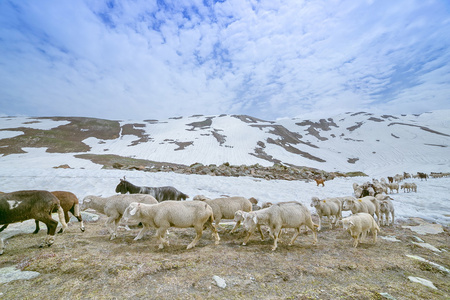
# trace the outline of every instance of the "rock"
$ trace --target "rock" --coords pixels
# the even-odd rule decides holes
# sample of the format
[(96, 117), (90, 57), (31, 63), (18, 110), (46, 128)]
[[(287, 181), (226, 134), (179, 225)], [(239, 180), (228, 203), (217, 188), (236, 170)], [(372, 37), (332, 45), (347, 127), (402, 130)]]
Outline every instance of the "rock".
[(414, 244), (427, 249), (431, 250), (435, 252), (442, 252), (442, 251), (432, 245), (428, 243), (424, 243), (424, 242), (422, 243), (412, 242)]
[(418, 277), (409, 276), (408, 279), (413, 282), (419, 283), (426, 286), (431, 288), (433, 289), (437, 289), (432, 282), (426, 279), (425, 279)]
[(58, 168), (69, 169), (71, 168), (68, 164), (65, 164), (58, 166), (52, 168), (56, 168), (54, 169)]
[(414, 226), (402, 226), (402, 228), (408, 228), (413, 231), (419, 234), (425, 235), (426, 234), (438, 234), (444, 232), (443, 227), (442, 225), (438, 224), (431, 224), (420, 218), (411, 218), (411, 219), (419, 224), (420, 225)]
[(381, 238), (388, 241), (395, 242), (401, 242), (401, 240), (399, 240), (394, 236), (380, 236), (380, 238)]
[(226, 288), (227, 285), (226, 284), (225, 280), (218, 276), (214, 275), (213, 278), (214, 279), (217, 286), (221, 288)]
[(396, 300), (396, 298), (395, 298), (391, 295), (388, 293), (380, 293), (381, 296), (387, 299), (392, 300)]
[(4, 268), (0, 268), (0, 284), (5, 283), (7, 283), (16, 280), (27, 280), (32, 279), (40, 275), (40, 273), (32, 271), (22, 271), (13, 267), (8, 267)]
[(450, 274), (450, 270), (438, 264), (425, 259), (419, 256), (411, 255), (406, 255), (406, 256), (420, 261), (423, 262), (427, 263), (444, 272)]

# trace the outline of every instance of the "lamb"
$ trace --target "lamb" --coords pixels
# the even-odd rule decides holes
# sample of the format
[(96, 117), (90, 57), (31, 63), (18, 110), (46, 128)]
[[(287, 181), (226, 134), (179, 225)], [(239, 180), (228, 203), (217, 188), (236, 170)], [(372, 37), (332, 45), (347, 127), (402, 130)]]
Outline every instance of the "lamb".
[[(198, 195), (194, 197), (194, 200), (204, 201), (206, 203), (213, 209), (214, 218), (216, 227), (218, 227), (221, 220), (224, 219), (235, 219), (235, 213), (239, 210), (246, 212), (252, 211), (252, 204), (247, 198), (241, 197), (233, 197), (210, 199), (202, 195)], [(230, 232), (234, 232), (239, 226), (241, 222), (238, 220), (233, 228)]]
[(169, 245), (169, 243), (164, 237), (166, 232), (169, 227), (185, 228), (194, 227), (196, 232), (196, 236), (192, 242), (187, 246), (187, 250), (193, 248), (201, 237), (205, 226), (211, 229), (216, 245), (219, 244), (220, 238), (213, 223), (214, 221), (213, 210), (207, 203), (198, 201), (189, 201), (183, 202), (168, 200), (154, 205), (150, 205), (142, 203), (132, 202), (127, 208), (124, 213), (124, 220), (134, 220), (143, 223), (144, 227), (139, 236), (135, 240), (150, 226), (156, 228), (156, 235), (160, 240), (159, 249), (163, 249), (165, 245)]
[[(319, 224), (318, 231), (322, 230), (321, 229), (321, 221), (322, 217), (326, 216), (330, 221), (331, 227), (336, 224), (339, 219), (341, 219), (342, 214), (342, 210), (341, 203), (338, 199), (334, 198), (328, 198), (321, 200), (317, 197), (312, 197), (311, 207), (315, 207), (316, 211), (319, 216)], [(330, 219), (333, 217), (333, 220)]]
[(400, 188), (404, 190), (404, 192), (410, 192), (411, 190), (411, 184), (409, 183), (403, 183)]
[[(53, 210), (57, 210), (63, 229), (67, 228), (67, 224), (65, 223), (63, 210), (60, 205), (58, 198), (49, 192), (40, 190), (27, 190), (23, 191), (19, 191), (0, 194), (0, 225), (21, 222), (29, 219), (33, 219), (45, 223), (47, 227), (47, 235), (40, 247), (51, 246), (54, 242), (55, 233), (58, 222), (53, 219), (51, 215)], [(0, 246), (0, 250), (4, 248), (4, 244), (2, 241)]]
[[(290, 202), (284, 202), (275, 204), (267, 208), (252, 212), (247, 214), (243, 223), (245, 228), (247, 229), (250, 235), (256, 229), (258, 225), (267, 225), (269, 228), (269, 233), (274, 240), (274, 244), (272, 248), (272, 251), (276, 250), (278, 241), (282, 228), (295, 228), (296, 232), (288, 245), (292, 245), (300, 233), (300, 227), (305, 225), (313, 231), (314, 241), (314, 245), (317, 241), (317, 229), (318, 225), (314, 224), (312, 220), (310, 211), (300, 203), (295, 201)], [(247, 238), (242, 245), (245, 245), (248, 240)]]
[(343, 225), (344, 230), (347, 230), (354, 239), (353, 246), (356, 248), (358, 244), (366, 235), (368, 231), (371, 231), (373, 236), (373, 243), (376, 243), (377, 233), (381, 230), (377, 224), (374, 219), (370, 214), (364, 213), (357, 213), (345, 218), (341, 221)]
[[(394, 223), (394, 218), (395, 220), (394, 213), (394, 207), (392, 202), (389, 197), (388, 198), (380, 201), (380, 207), (381, 219), (381, 223), (379, 224), (386, 226), (395, 224)], [(389, 215), (391, 215), (391, 222), (389, 222)]]
[[(70, 218), (68, 212), (70, 211), (77, 219), (80, 223), (80, 229), (83, 233), (85, 230), (84, 224), (80, 212), (78, 199), (75, 194), (67, 191), (52, 191), (51, 193), (56, 196), (59, 200), (64, 213), (65, 223), (69, 223)], [(36, 220), (36, 230), (32, 233), (37, 233), (40, 229), (39, 225), (39, 221)], [(58, 232), (61, 233), (62, 229)]]
[(370, 196), (367, 196), (360, 199), (355, 200), (351, 199), (348, 199), (344, 201), (343, 205), (343, 209), (349, 209), (354, 214), (362, 212), (367, 213), (373, 216), (375, 214), (377, 217), (378, 223), (380, 219), (380, 208), (378, 200), (374, 197)]
[[(247, 216), (248, 216), (249, 212), (245, 212), (241, 210), (238, 210), (235, 214), (234, 220), (236, 223), (239, 222), (243, 222)], [(262, 242), (265, 238), (264, 235), (260, 227), (261, 225), (260, 226), (258, 223), (257, 228), (260, 234)], [(247, 243), (249, 238), (250, 238), (251, 234), (249, 231), (247, 234), (247, 236), (244, 240), (244, 245)]]
[(399, 190), (399, 184), (397, 183), (389, 183), (388, 186), (389, 190), (390, 188), (390, 193), (393, 193), (394, 190), (396, 190), (398, 194)]
[(133, 202), (139, 202), (149, 204), (155, 204), (159, 202), (152, 196), (148, 194), (119, 194), (108, 197), (101, 197), (89, 195), (84, 198), (81, 206), (81, 210), (85, 210), (90, 208), (95, 210), (99, 213), (104, 214), (109, 217), (108, 218), (105, 224), (109, 232), (110, 236), (110, 240), (116, 239), (117, 235), (117, 229), (119, 222), (122, 217), (124, 212), (129, 205)]

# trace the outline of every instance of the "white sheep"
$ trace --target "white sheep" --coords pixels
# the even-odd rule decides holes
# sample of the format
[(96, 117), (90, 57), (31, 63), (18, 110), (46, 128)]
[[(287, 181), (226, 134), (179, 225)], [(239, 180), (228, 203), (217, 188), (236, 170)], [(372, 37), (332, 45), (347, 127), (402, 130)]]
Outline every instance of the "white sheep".
[(342, 215), (342, 207), (341, 203), (338, 199), (334, 198), (328, 198), (321, 200), (317, 197), (312, 197), (311, 207), (315, 207), (317, 213), (319, 217), (319, 224), (318, 231), (322, 230), (321, 229), (321, 221), (322, 217), (326, 216), (330, 222), (332, 229), (334, 224), (336, 226), (337, 221), (341, 219)]
[(406, 182), (402, 184), (400, 188), (403, 189), (404, 192), (410, 192), (411, 190), (411, 183), (406, 183)]
[(110, 234), (110, 239), (112, 240), (117, 237), (117, 228), (120, 220), (126, 208), (133, 202), (140, 202), (150, 204), (155, 204), (159, 202), (152, 196), (148, 194), (119, 194), (108, 197), (102, 197), (90, 195), (86, 196), (83, 200), (80, 207), (82, 211), (90, 208), (95, 210), (99, 213), (104, 214), (109, 217), (108, 218), (105, 224)]
[[(383, 225), (393, 225), (394, 223), (394, 206), (392, 202), (389, 197), (388, 198), (380, 201), (380, 208), (381, 220), (380, 224)], [(389, 215), (391, 215), (391, 222), (389, 222)]]
[(130, 204), (124, 213), (124, 220), (134, 220), (143, 223), (144, 227), (139, 235), (142, 235), (144, 231), (150, 227), (156, 228), (156, 234), (160, 242), (159, 249), (163, 249), (164, 245), (169, 245), (169, 243), (164, 237), (167, 229), (171, 227), (184, 228), (194, 227), (196, 232), (196, 236), (192, 242), (187, 246), (187, 249), (193, 248), (201, 237), (203, 232), (204, 227), (210, 228), (215, 239), (215, 245), (219, 244), (220, 239), (214, 224), (213, 210), (208, 204), (198, 201), (186, 201), (182, 202), (178, 201), (167, 200), (167, 201), (152, 205), (134, 202)]
[(367, 196), (356, 200), (352, 199), (348, 199), (344, 201), (343, 205), (343, 209), (350, 209), (353, 214), (360, 213), (362, 212), (367, 213), (373, 216), (375, 214), (377, 217), (378, 223), (380, 219), (380, 205), (378, 201), (375, 197), (369, 196)]
[(344, 210), (343, 203), (348, 199), (357, 201), (356, 200), (356, 198), (352, 196), (343, 196), (341, 197), (335, 197), (335, 199), (339, 200), (341, 204), (341, 211), (346, 211), (350, 210), (349, 208), (345, 208)]
[[(248, 216), (249, 212), (245, 212), (241, 210), (238, 210), (235, 214), (234, 220), (236, 223), (239, 222), (243, 222), (247, 216)], [(261, 225), (259, 224), (258, 223), (257, 228), (260, 234), (262, 242), (265, 238), (264, 235), (261, 229)], [(247, 243), (252, 233), (253, 232), (248, 232), (246, 237), (244, 240), (244, 245)]]
[(411, 183), (411, 190), (415, 192), (417, 192), (417, 185), (415, 183)]
[(392, 192), (393, 194), (394, 190), (396, 190), (398, 194), (399, 190), (399, 184), (397, 183), (390, 183), (389, 182), (388, 187), (390, 191), (391, 194)]
[[(267, 208), (252, 212), (247, 214), (243, 223), (245, 228), (249, 231), (250, 235), (256, 229), (258, 225), (267, 225), (269, 228), (269, 233), (274, 240), (274, 244), (272, 248), (272, 251), (276, 250), (278, 240), (280, 236), (282, 228), (292, 228), (297, 229), (289, 244), (292, 245), (300, 233), (300, 227), (305, 225), (313, 231), (314, 241), (314, 245), (317, 241), (317, 229), (318, 225), (314, 224), (312, 220), (310, 211), (300, 203), (295, 201), (285, 202), (275, 204)], [(245, 245), (246, 241), (242, 244)]]
[[(222, 219), (235, 219), (235, 213), (240, 210), (244, 212), (248, 212), (252, 211), (252, 204), (249, 199), (242, 197), (230, 197), (222, 198), (210, 199), (202, 195), (198, 195), (194, 197), (194, 200), (203, 201), (209, 205), (210, 205), (213, 210), (214, 218), (216, 226), (217, 228)], [(241, 222), (240, 220), (237, 220), (235, 225), (231, 231), (232, 233), (237, 229)]]
[(358, 243), (366, 236), (367, 232), (371, 231), (373, 236), (373, 243), (376, 243), (377, 233), (381, 230), (377, 224), (374, 219), (370, 214), (364, 213), (358, 213), (342, 219), (343, 228), (348, 231), (354, 240), (353, 247), (357, 247)]

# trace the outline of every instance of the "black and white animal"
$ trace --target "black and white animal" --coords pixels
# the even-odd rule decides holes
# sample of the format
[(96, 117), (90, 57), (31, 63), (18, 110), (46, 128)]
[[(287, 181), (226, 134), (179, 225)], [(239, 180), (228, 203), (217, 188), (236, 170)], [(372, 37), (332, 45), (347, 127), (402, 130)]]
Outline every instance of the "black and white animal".
[[(59, 199), (54, 195), (48, 191), (36, 190), (27, 190), (23, 191), (19, 191), (0, 194), (0, 225), (6, 225), (31, 219), (45, 223), (47, 227), (47, 235), (40, 247), (47, 246), (51, 246), (54, 242), (55, 233), (58, 223), (51, 215), (54, 210), (58, 211), (59, 218), (64, 230), (67, 226), (64, 216), (64, 212), (60, 205)], [(0, 253), (3, 251), (0, 248)]]
[(141, 186), (137, 186), (129, 182), (125, 179), (120, 179), (120, 183), (115, 188), (116, 193), (126, 194), (127, 192), (131, 194), (149, 194), (153, 196), (159, 202), (167, 200), (185, 200), (190, 197), (183, 193), (172, 186), (154, 187)]

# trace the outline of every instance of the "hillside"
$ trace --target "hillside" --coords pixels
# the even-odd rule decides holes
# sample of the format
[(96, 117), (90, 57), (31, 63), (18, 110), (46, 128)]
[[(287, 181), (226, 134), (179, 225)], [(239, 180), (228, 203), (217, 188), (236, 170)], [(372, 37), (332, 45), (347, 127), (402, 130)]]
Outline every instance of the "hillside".
[[(413, 172), (433, 172), (448, 171), (450, 164), (450, 118), (448, 109), (416, 115), (379, 115), (363, 112), (342, 114), (323, 119), (282, 119), (275, 121), (267, 121), (243, 115), (229, 115), (177, 117), (164, 120), (119, 121), (87, 118), (63, 117), (30, 118), (22, 117), (0, 117), (0, 154), (10, 162), (17, 160), (18, 165), (26, 163), (31, 164), (44, 155), (52, 165), (59, 162), (64, 163), (64, 157), (77, 155), (80, 164), (71, 167), (95, 168), (103, 166), (97, 162), (107, 156), (143, 160), (139, 163), (144, 166), (147, 161), (183, 165), (201, 164), (218, 166), (222, 164), (271, 166), (275, 164), (300, 167), (305, 166), (323, 170), (344, 172), (359, 171), (376, 175), (402, 171)], [(415, 170), (405, 169), (412, 165), (416, 166)], [(86, 162), (86, 158), (97, 163)]]

